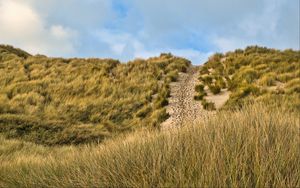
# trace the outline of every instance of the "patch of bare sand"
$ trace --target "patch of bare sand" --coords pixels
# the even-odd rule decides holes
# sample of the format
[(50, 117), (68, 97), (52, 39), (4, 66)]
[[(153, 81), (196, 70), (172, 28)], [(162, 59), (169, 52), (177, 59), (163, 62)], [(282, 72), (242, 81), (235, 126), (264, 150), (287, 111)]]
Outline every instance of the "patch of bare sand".
[(222, 89), (220, 93), (215, 95), (211, 92), (209, 90), (205, 91), (207, 92), (207, 96), (205, 98), (207, 101), (212, 102), (215, 104), (216, 109), (220, 109), (226, 102), (229, 99), (230, 95), (230, 91), (227, 90), (229, 89)]
[(191, 66), (186, 73), (180, 73), (179, 77), (177, 82), (173, 82), (170, 86), (171, 90), (171, 96), (169, 99), (169, 104), (167, 107), (167, 111), (170, 116), (166, 121), (161, 124), (161, 130), (167, 130), (180, 127), (184, 125), (196, 125), (210, 117), (216, 112), (213, 112), (204, 110), (202, 106), (200, 101), (194, 101), (194, 95), (196, 94), (195, 87), (198, 82), (198, 75), (199, 77), (198, 67), (194, 66)]

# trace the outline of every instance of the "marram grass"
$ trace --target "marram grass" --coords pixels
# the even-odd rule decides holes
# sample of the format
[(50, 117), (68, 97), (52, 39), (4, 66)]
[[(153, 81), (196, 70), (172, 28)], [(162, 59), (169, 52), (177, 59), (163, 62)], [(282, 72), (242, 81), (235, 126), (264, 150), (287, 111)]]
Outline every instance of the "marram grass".
[(0, 187), (300, 187), (300, 156), (299, 117), (295, 114), (290, 113), (284, 109), (270, 109), (262, 105), (257, 104), (244, 107), (241, 111), (219, 112), (216, 117), (195, 127), (187, 125), (183, 128), (165, 132), (142, 130), (107, 141), (101, 144), (86, 145), (80, 146), (48, 147), (40, 146), (24, 142), (0, 138)]

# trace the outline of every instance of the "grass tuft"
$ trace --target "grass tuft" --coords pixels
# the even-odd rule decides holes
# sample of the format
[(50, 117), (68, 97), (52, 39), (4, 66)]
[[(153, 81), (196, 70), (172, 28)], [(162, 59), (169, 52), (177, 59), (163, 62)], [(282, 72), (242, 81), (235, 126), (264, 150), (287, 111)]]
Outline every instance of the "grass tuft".
[(179, 131), (175, 130), (170, 132), (146, 131), (140, 131), (111, 140), (99, 145), (95, 144), (77, 147), (72, 146), (58, 147), (46, 147), (19, 141), (10, 140), (0, 137), (0, 187), (299, 187), (300, 155), (299, 119), (297, 114), (288, 113), (285, 108), (267, 108), (264, 104), (248, 105), (241, 110), (219, 112), (215, 118), (206, 121), (203, 125), (195, 126), (187, 126)]

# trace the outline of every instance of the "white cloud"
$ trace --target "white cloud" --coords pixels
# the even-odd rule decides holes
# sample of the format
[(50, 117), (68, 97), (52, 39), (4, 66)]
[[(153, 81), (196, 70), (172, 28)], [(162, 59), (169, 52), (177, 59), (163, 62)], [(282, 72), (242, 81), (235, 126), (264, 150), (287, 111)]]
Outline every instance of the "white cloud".
[[(142, 0), (131, 0), (140, 15), (139, 18), (144, 20), (144, 29), (148, 36), (150, 36), (149, 42), (158, 45), (162, 40), (170, 44), (179, 36), (182, 38), (191, 35), (191, 31), (195, 33), (199, 33), (199, 38), (203, 38), (209, 41), (213, 41), (209, 44), (217, 46), (210, 46), (211, 50), (220, 50), (225, 51), (230, 50), (236, 46), (241, 47), (248, 45), (256, 44), (276, 48), (299, 48), (299, 0), (254, 0), (250, 1), (242, 0), (229, 0), (225, 1), (215, 0), (189, 0), (183, 1), (175, 0)], [(132, 14), (136, 14), (134, 11)]]
[[(258, 14), (254, 12), (243, 18), (238, 21), (236, 25), (235, 32), (225, 33), (219, 33), (214, 35), (211, 39), (219, 51), (224, 52), (235, 49), (239, 48), (243, 48), (249, 45), (258, 45), (265, 46), (282, 49), (289, 48), (299, 49), (299, 16), (293, 15), (297, 11), (293, 8), (294, 4), (290, 4), (283, 0), (263, 0), (262, 3), (262, 7), (264, 7), (260, 13)], [(285, 9), (290, 10), (290, 12), (285, 12)], [(290, 23), (286, 24), (287, 20)]]
[(103, 43), (108, 46), (111, 51), (114, 55), (122, 56), (127, 55), (132, 55), (128, 53), (132, 53), (140, 48), (143, 48), (143, 46), (140, 41), (128, 33), (117, 32), (105, 29), (101, 30), (98, 30), (95, 35), (96, 35), (99, 42)]
[(43, 53), (47, 55), (111, 57), (126, 61), (138, 56), (145, 57), (158, 55), (162, 52), (169, 52), (191, 59), (194, 63), (203, 62), (211, 51), (219, 51), (223, 52), (255, 44), (278, 48), (299, 48), (299, 0), (229, 0), (225, 1), (215, 0), (163, 0), (128, 0), (124, 1), (106, 0), (89, 0), (85, 1), (77, 0), (0, 0), (0, 43), (6, 43), (18, 46), (33, 53)]
[(28, 6), (19, 3), (15, 1), (3, 0), (1, 1), (0, 2), (0, 22), (1, 26), (0, 29), (2, 37), (4, 37), (3, 35), (8, 38), (12, 38), (17, 37), (15, 38), (29, 37), (31, 38), (35, 36), (42, 31), (42, 25), (41, 20), (40, 20), (38, 15)]
[(140, 18), (145, 20), (145, 27), (156, 34), (160, 34), (162, 32), (172, 32), (179, 29), (185, 29), (188, 27), (192, 27), (195, 29), (200, 29), (204, 30), (211, 29), (205, 27), (231, 26), (245, 16), (245, 15), (253, 13), (259, 13), (263, 8), (261, 5), (262, 0), (254, 0), (250, 1), (240, 0), (228, 0), (224, 1), (216, 0), (187, 0), (183, 1), (179, 0), (142, 0), (144, 1), (136, 0), (130, 0), (141, 15)]
[(117, 55), (121, 55), (123, 53), (126, 46), (129, 41), (130, 36), (129, 34), (117, 33), (112, 33), (111, 31), (107, 30), (100, 30), (96, 32), (97, 37), (99, 41), (105, 43), (110, 49), (113, 53)]
[(47, 24), (33, 8), (29, 2), (16, 0), (0, 0), (0, 39), (1, 43), (5, 43), (17, 46), (34, 54), (39, 53), (50, 55), (61, 55), (63, 56), (72, 54), (75, 50), (74, 43), (76, 32), (69, 28), (65, 27), (61, 25), (53, 25), (47, 26)]
[(59, 25), (53, 25), (55, 26), (51, 26), (50, 31), (51, 33), (54, 37), (63, 39), (64, 38), (68, 38), (68, 32), (63, 26)]
[[(216, 37), (212, 39), (213, 44), (216, 46), (219, 52), (223, 52), (230, 51), (240, 48), (240, 49), (244, 48), (248, 45), (252, 45), (246, 41), (243, 41), (243, 39), (231, 37), (228, 38), (224, 37)], [(255, 44), (255, 42), (252, 43)]]
[(122, 54), (126, 46), (126, 44), (120, 44), (122, 43), (118, 44), (113, 44), (111, 45), (111, 49), (115, 54), (120, 55)]
[(129, 33), (122, 33), (109, 30), (98, 30), (96, 34), (98, 41), (102, 43), (107, 46), (109, 50), (105, 54), (110, 54), (114, 57), (118, 58), (124, 61), (127, 61), (133, 58), (147, 58), (155, 56), (159, 56), (162, 52), (170, 52), (174, 55), (184, 57), (190, 60), (195, 64), (201, 64), (205, 62), (208, 57), (213, 54), (211, 52), (205, 53), (192, 49), (183, 49), (171, 48), (165, 47), (167, 48), (162, 48), (148, 49), (146, 44), (142, 44), (141, 39), (142, 37), (138, 35), (134, 36)]

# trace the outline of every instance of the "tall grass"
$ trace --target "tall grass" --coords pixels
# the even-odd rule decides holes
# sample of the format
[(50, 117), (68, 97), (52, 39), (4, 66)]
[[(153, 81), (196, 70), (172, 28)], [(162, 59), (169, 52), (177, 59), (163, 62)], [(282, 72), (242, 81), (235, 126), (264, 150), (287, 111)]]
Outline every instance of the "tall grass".
[(18, 141), (0, 139), (0, 187), (300, 187), (300, 154), (299, 119), (297, 115), (290, 113), (284, 108), (270, 109), (262, 105), (257, 104), (244, 107), (243, 110), (219, 112), (215, 118), (209, 120), (203, 124), (195, 127), (187, 126), (181, 129), (166, 132), (150, 131), (145, 130), (122, 136), (99, 145), (91, 145), (76, 147), (71, 146), (61, 147), (45, 147)]
[(167, 54), (145, 60), (139, 59), (125, 63), (110, 59), (84, 59), (74, 58), (70, 59), (56, 58), (50, 58), (43, 56), (32, 56), (21, 50), (8, 46), (0, 45), (0, 133), (4, 133), (8, 138), (19, 138), (24, 140), (46, 145), (75, 144), (100, 141), (112, 135), (146, 125), (152, 127), (157, 126), (166, 119), (167, 113), (163, 113), (168, 100), (170, 90), (169, 83), (176, 80), (180, 72), (184, 72), (190, 64), (188, 60)]
[[(229, 100), (224, 106), (226, 109), (240, 106), (252, 98), (255, 100), (264, 95), (270, 96), (273, 98), (284, 98), (289, 99), (292, 95), (295, 102), (288, 105), (296, 111), (300, 112), (300, 109), (298, 105), (292, 105), (300, 103), (300, 80), (298, 79), (300, 75), (300, 51), (288, 50), (278, 50), (255, 46), (250, 46), (242, 50), (238, 50), (224, 54), (216, 54), (209, 58), (209, 60), (203, 65), (200, 71), (200, 76), (199, 80), (205, 85), (210, 87), (209, 89), (214, 93), (218, 93), (219, 90), (214, 87), (214, 85), (221, 88), (227, 88), (231, 93)], [(285, 91), (283, 92), (273, 92), (274, 88), (278, 88)], [(210, 69), (211, 73), (207, 73), (201, 70), (209, 70)], [(216, 81), (212, 88), (210, 85), (214, 80)], [(251, 87), (252, 92), (244, 92), (250, 89)], [(226, 83), (225, 81), (222, 77), (226, 78)]]

